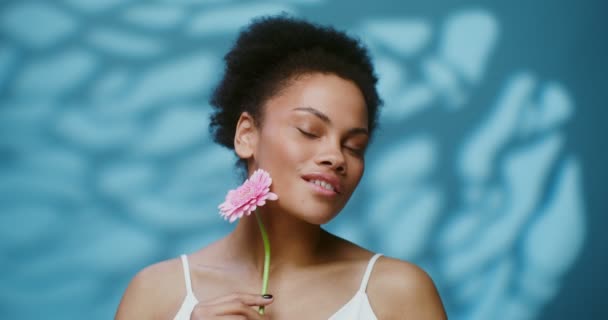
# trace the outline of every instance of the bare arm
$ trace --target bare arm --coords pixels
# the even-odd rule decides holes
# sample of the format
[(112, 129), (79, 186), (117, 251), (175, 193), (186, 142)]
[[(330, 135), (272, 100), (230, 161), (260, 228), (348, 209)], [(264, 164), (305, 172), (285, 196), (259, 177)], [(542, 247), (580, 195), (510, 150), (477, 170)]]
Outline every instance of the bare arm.
[(183, 299), (185, 295), (185, 286), (181, 292), (178, 292), (179, 285), (183, 284), (184, 280), (180, 278), (175, 269), (180, 267), (173, 261), (166, 261), (147, 267), (136, 274), (127, 287), (119, 305), (115, 316), (115, 320), (137, 319), (160, 319), (170, 317), (169, 315), (179, 303), (179, 299)]
[(425, 271), (412, 264), (395, 259), (387, 258), (383, 258), (378, 262), (378, 266), (374, 270), (368, 289), (368, 294), (374, 310), (377, 314), (379, 319), (389, 319), (444, 320), (448, 318), (437, 290), (432, 280)]
[(413, 282), (409, 292), (403, 294), (408, 303), (403, 305), (399, 312), (405, 317), (402, 319), (414, 319), (445, 320), (447, 317), (441, 300), (437, 290), (431, 278), (422, 269), (418, 269), (415, 282)]
[[(116, 313), (115, 320), (148, 319), (172, 319), (175, 315), (185, 296), (186, 290), (180, 262), (172, 260), (153, 265), (142, 270), (132, 279), (125, 292)], [(273, 298), (264, 298), (258, 294), (242, 293), (234, 293), (198, 303), (191, 314), (191, 319), (203, 319), (207, 320), (222, 319), (238, 319), (259, 320), (265, 318), (257, 312), (257, 306), (266, 306), (273, 302)]]

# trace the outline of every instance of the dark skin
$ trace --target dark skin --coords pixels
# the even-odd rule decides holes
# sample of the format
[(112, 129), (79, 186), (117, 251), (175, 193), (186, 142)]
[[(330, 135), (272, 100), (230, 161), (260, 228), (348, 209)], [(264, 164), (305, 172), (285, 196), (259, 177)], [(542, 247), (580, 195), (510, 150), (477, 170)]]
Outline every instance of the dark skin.
[[(191, 319), (327, 319), (352, 298), (358, 288), (366, 266), (373, 253), (327, 232), (319, 226), (333, 219), (347, 202), (363, 175), (365, 149), (369, 141), (367, 111), (362, 94), (354, 83), (331, 74), (314, 73), (299, 76), (265, 104), (263, 122), (257, 127), (251, 114), (243, 113), (238, 121), (235, 139), (235, 150), (238, 156), (247, 160), (249, 173), (260, 167), (269, 172), (273, 179), (272, 191), (278, 194), (279, 200), (269, 202), (258, 210), (268, 231), (272, 248), (269, 289), (274, 299), (265, 299), (260, 296), (264, 252), (257, 222), (253, 216), (240, 219), (235, 229), (225, 237), (189, 256), (193, 289), (198, 302)], [(424, 271), (412, 264), (396, 259), (381, 257), (374, 267), (367, 290), (369, 301), (378, 319), (447, 319), (434, 283)], [(116, 319), (172, 319), (180, 307), (185, 294), (182, 266), (180, 259), (172, 259), (148, 267), (137, 274), (128, 287), (117, 312)], [(332, 179), (337, 190), (323, 191), (310, 180), (310, 174), (321, 174)], [(266, 305), (266, 315), (260, 316), (256, 311), (259, 305)]]

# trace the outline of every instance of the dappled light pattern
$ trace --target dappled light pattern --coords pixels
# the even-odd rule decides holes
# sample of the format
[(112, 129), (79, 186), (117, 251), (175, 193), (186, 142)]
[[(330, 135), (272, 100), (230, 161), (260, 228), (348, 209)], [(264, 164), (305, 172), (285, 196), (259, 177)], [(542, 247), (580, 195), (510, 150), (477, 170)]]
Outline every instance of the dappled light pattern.
[[(239, 29), (255, 16), (285, 11), (311, 18), (331, 6), (323, 1), (244, 2), (187, 0), (147, 2), (107, 0), (66, 0), (58, 1), (7, 1), (0, 5), (0, 83), (0, 219), (0, 308), (5, 319), (110, 319), (130, 278), (145, 265), (195, 250), (224, 235), (232, 228), (217, 217), (217, 206), (226, 191), (238, 185), (233, 154), (212, 143), (208, 133), (209, 93), (222, 71), (222, 57)], [(446, 15), (439, 21), (407, 15), (367, 16), (340, 25), (359, 37), (370, 47), (380, 78), (379, 90), (385, 102), (378, 133), (368, 153), (366, 173), (350, 204), (327, 228), (374, 251), (415, 262), (430, 273), (440, 290), (451, 319), (534, 319), (559, 290), (562, 278), (575, 262), (585, 243), (586, 227), (579, 158), (567, 147), (564, 127), (577, 111), (567, 87), (525, 66), (502, 75), (502, 83), (489, 105), (481, 105), (473, 98), (486, 89), (484, 82), (503, 29), (491, 10), (465, 7)]]

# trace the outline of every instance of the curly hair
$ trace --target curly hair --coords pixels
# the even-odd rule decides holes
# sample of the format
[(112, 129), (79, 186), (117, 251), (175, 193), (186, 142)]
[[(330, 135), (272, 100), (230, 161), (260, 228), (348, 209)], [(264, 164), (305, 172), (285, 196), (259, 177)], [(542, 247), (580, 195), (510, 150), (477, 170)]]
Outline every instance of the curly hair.
[(230, 149), (234, 149), (234, 138), (237, 122), (243, 111), (252, 115), (257, 124), (261, 123), (263, 115), (262, 107), (266, 101), (276, 94), (298, 76), (316, 72), (333, 74), (352, 81), (358, 86), (364, 97), (368, 113), (368, 128), (371, 135), (376, 126), (378, 109), (382, 102), (376, 90), (377, 79), (367, 49), (356, 39), (329, 26), (321, 26), (302, 19), (291, 17), (285, 14), (274, 16), (265, 16), (253, 20), (251, 24), (241, 31), (234, 45), (224, 58), (226, 64), (223, 77), (211, 96), (210, 103), (214, 110), (211, 115), (209, 128), (214, 141)]

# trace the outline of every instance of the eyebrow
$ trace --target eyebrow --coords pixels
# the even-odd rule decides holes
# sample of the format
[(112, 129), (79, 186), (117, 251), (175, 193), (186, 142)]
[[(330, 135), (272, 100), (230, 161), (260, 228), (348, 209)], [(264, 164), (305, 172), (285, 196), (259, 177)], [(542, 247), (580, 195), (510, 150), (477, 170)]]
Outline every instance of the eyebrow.
[[(328, 124), (332, 124), (331, 120), (327, 115), (316, 109), (311, 107), (297, 107), (292, 110), (297, 111), (301, 111), (308, 112), (314, 115), (324, 122)], [(363, 134), (368, 135), (369, 137), (369, 133), (367, 129), (362, 127), (356, 127), (358, 128), (353, 128), (349, 130), (348, 131), (348, 135)]]

